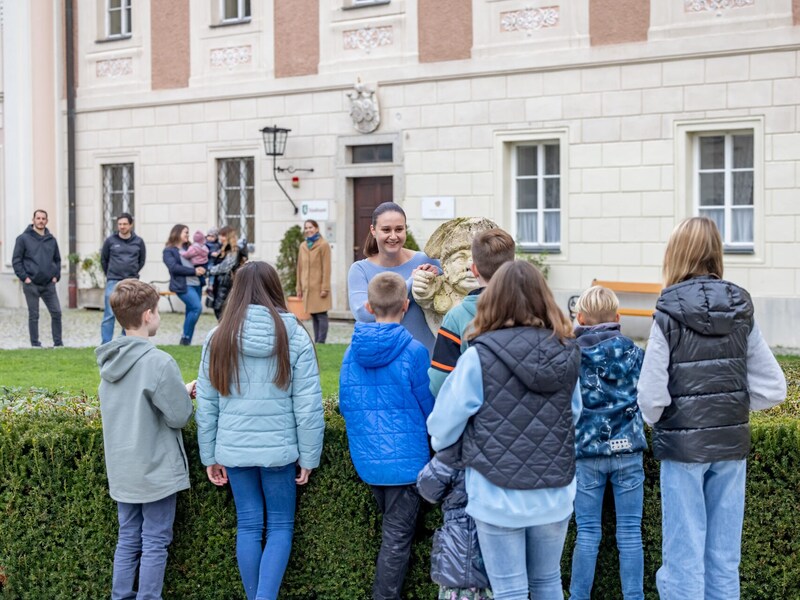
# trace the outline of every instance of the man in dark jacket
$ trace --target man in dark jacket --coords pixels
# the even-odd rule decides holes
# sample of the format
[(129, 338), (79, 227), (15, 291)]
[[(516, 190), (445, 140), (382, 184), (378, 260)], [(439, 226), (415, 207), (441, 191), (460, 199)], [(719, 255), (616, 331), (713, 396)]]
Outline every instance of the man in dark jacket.
[(62, 335), (61, 309), (55, 285), (60, 278), (61, 270), (61, 258), (57, 242), (46, 227), (48, 220), (47, 212), (38, 208), (33, 215), (33, 221), (22, 234), (17, 237), (13, 253), (12, 263), (15, 274), (22, 282), (29, 315), (28, 319), (30, 340), (33, 347), (42, 347), (39, 338), (39, 298), (43, 300), (50, 314), (53, 343), (55, 347), (63, 346)]
[(109, 303), (110, 296), (119, 281), (129, 278), (139, 279), (139, 274), (145, 263), (146, 257), (146, 248), (143, 240), (133, 232), (133, 216), (128, 213), (121, 213), (117, 218), (117, 232), (106, 238), (101, 251), (101, 263), (106, 279), (104, 311), (104, 315), (101, 327), (101, 345), (109, 342), (113, 337), (115, 319)]

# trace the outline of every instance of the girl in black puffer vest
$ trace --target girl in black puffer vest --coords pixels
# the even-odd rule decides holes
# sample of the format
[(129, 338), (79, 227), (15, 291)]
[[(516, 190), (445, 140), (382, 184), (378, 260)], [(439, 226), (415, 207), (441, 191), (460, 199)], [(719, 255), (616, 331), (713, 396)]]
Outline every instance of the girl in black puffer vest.
[(437, 453), (418, 475), (417, 486), (420, 496), (432, 504), (441, 501), (444, 518), (443, 526), (435, 532), (431, 554), (431, 579), (440, 586), (438, 600), (488, 600), (493, 599), (480, 550), (475, 521), (466, 513), (467, 497), (464, 480), (465, 474), (459, 456), (458, 443)]
[(653, 427), (653, 454), (661, 462), (660, 481), (662, 512), (662, 564), (655, 577), (661, 600), (739, 600), (739, 564), (745, 501), (746, 461), (750, 448), (749, 411), (772, 407), (786, 398), (786, 379), (754, 320), (752, 299), (747, 291), (723, 278), (723, 244), (715, 223), (706, 217), (694, 217), (679, 223), (669, 238), (663, 264), (664, 288), (656, 305), (656, 312), (638, 384), (638, 403), (645, 421)]

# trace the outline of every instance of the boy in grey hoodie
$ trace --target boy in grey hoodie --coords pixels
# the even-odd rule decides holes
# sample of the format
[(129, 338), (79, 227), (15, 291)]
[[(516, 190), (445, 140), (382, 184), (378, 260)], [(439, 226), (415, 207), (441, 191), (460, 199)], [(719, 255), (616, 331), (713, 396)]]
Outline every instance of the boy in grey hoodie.
[[(147, 338), (156, 334), (160, 321), (157, 305), (160, 297), (152, 286), (134, 279), (119, 282), (110, 298), (111, 309), (127, 334), (95, 349), (101, 377), (99, 393), (103, 426), (104, 448), (110, 496), (118, 503), (119, 535), (114, 560), (111, 599), (160, 599), (175, 512), (177, 492), (190, 487), (188, 467), (181, 431), (191, 417), (194, 408), (190, 397), (194, 391), (194, 382), (184, 385), (178, 365), (171, 356), (153, 346)], [(133, 590), (138, 568), (138, 594)]]

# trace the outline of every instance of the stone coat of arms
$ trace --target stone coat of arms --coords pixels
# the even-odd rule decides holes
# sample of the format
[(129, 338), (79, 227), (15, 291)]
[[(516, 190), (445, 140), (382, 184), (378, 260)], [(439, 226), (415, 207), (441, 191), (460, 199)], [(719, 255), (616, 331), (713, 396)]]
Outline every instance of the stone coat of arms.
[(370, 88), (359, 81), (354, 87), (353, 91), (346, 93), (351, 102), (350, 115), (355, 129), (361, 133), (372, 133), (377, 129), (380, 123), (380, 113), (377, 95), (375, 90)]

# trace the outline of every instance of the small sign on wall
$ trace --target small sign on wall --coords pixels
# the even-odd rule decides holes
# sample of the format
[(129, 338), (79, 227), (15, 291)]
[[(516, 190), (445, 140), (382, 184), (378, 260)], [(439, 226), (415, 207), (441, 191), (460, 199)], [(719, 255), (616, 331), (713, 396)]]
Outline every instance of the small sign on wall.
[(329, 221), (329, 201), (325, 200), (310, 200), (308, 201), (302, 201), (300, 209), (300, 217), (303, 219), (312, 219), (318, 221)]
[(422, 219), (445, 220), (455, 218), (455, 197), (436, 196), (434, 197), (422, 197), (421, 208)]

